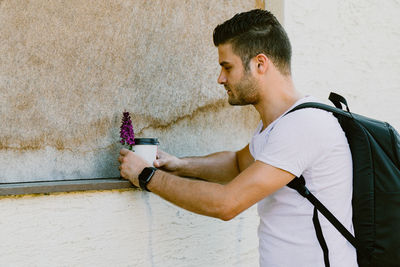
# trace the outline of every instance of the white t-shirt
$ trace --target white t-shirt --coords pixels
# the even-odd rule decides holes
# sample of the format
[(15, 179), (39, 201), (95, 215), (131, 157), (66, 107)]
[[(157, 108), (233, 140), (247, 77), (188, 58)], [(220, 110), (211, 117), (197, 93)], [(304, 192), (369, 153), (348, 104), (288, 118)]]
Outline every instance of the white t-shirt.
[[(352, 163), (351, 154), (346, 137), (337, 120), (331, 113), (319, 109), (307, 108), (290, 113), (277, 119), (261, 132), (263, 126), (261, 121), (250, 143), (250, 151), (254, 159), (284, 170), (289, 172), (296, 176), (303, 175), (308, 188), (335, 216), (349, 231), (353, 233), (352, 218)], [(295, 190), (285, 186), (262, 200), (258, 204), (258, 211), (260, 218), (260, 223), (258, 231), (259, 239), (260, 267), (324, 267), (323, 252), (318, 242), (312, 220), (313, 210), (312, 204)], [(329, 251), (329, 259), (332, 267), (352, 267), (357, 265), (355, 249), (331, 224), (320, 212), (319, 217), (322, 229)], [(296, 102), (289, 110), (300, 103), (318, 101), (311, 97), (306, 97)]]

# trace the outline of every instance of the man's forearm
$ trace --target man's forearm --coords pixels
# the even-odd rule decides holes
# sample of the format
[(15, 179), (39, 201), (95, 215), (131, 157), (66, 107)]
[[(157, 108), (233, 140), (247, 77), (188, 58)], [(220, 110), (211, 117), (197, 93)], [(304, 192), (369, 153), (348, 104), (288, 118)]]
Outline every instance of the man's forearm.
[(225, 183), (230, 181), (239, 174), (240, 171), (238, 165), (236, 152), (230, 152), (227, 151), (223, 152), (219, 152), (205, 156), (201, 157), (192, 157), (182, 158), (181, 161), (182, 163), (178, 170), (179, 176), (199, 178), (209, 181), (221, 183)]
[(150, 191), (158, 195), (168, 201), (187, 210), (200, 214), (225, 220), (229, 220), (235, 216), (234, 210), (231, 209), (234, 203), (234, 199), (227, 199), (225, 192), (225, 185), (204, 181), (188, 179), (184, 179), (169, 173), (161, 171), (157, 171), (150, 182), (147, 186)]

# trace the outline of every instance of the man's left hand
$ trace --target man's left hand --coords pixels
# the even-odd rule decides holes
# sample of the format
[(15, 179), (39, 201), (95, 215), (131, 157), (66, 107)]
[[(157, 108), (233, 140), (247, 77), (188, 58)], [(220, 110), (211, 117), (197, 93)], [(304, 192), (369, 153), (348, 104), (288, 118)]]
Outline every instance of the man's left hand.
[(139, 187), (139, 183), (138, 178), (139, 175), (145, 167), (150, 167), (149, 163), (148, 163), (142, 158), (138, 155), (131, 151), (126, 149), (121, 149), (120, 151), (120, 155), (118, 159), (120, 163), (120, 167), (119, 168), (121, 177), (125, 178), (123, 179), (128, 179), (132, 184), (138, 187)]

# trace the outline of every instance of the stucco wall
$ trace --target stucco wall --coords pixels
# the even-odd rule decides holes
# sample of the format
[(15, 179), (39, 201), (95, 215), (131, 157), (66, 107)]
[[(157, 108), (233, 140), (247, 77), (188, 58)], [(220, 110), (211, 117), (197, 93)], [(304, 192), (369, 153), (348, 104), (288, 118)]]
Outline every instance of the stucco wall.
[(400, 130), (400, 110), (399, 106), (400, 92), (400, 31), (398, 26), (400, 22), (400, 1), (356, 0), (321, 1), (315, 0), (307, 1), (284, 1), (285, 7), (285, 25), (293, 46), (293, 75), (297, 88), (305, 93), (314, 95), (323, 100), (327, 99), (330, 91), (335, 91), (346, 97), (353, 112), (359, 113), (391, 123), (396, 129)]
[[(231, 150), (240, 148), (247, 143), (259, 118), (251, 108), (231, 107), (227, 104), (225, 90), (216, 82), (219, 69), (217, 51), (212, 43), (212, 31), (216, 25), (240, 11), (264, 6), (262, 0), (208, 1), (122, 1), (114, 0), (92, 1), (0, 1), (0, 182), (32, 181), (105, 177), (118, 177), (117, 161), (120, 119), (124, 109), (131, 112), (136, 135), (140, 137), (158, 137), (164, 150), (179, 156), (204, 154), (226, 149)], [(0, 198), (0, 266), (255, 266), (258, 260), (256, 231), (258, 220), (254, 207), (229, 222), (196, 215), (178, 208), (149, 193), (133, 190), (114, 190)]]
[(59, 194), (0, 198), (0, 213), (2, 218), (0, 222), (0, 266), (105, 266), (137, 266), (141, 267), (154, 266), (166, 267), (209, 266), (256, 266), (258, 261), (256, 232), (258, 221), (254, 208), (246, 211), (233, 220), (228, 222), (193, 214), (177, 208), (149, 192), (113, 191)]
[(90, 1), (16, 1), (2, 0), (0, 8), (0, 83), (1, 97), (0, 166), (1, 180), (5, 182), (108, 177), (118, 177), (116, 157), (120, 148), (118, 143), (120, 120), (124, 110), (131, 112), (134, 128), (138, 137), (159, 137), (161, 148), (178, 155), (202, 154), (223, 149), (237, 149), (245, 145), (258, 118), (252, 108), (235, 108), (228, 106), (224, 88), (217, 84), (218, 69), (217, 52), (212, 42), (212, 32), (215, 26), (239, 11), (256, 7), (262, 1), (180, 1), (176, 0), (160, 1), (126, 1), (112, 0)]

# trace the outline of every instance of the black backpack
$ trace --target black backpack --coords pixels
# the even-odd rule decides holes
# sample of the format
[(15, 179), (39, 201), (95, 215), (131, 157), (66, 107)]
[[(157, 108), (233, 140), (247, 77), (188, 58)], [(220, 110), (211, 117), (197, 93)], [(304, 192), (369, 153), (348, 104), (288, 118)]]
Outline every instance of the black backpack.
[[(347, 105), (347, 101), (341, 96), (331, 92), (329, 98), (337, 108), (319, 103), (305, 103), (295, 107), (288, 113), (305, 108), (316, 108), (332, 112), (339, 122), (346, 135), (352, 155), (353, 167), (353, 197), (352, 201), (353, 211), (353, 221), (355, 237), (345, 228), (323, 204), (306, 188), (304, 178), (300, 176), (291, 181), (288, 186), (296, 190), (314, 205), (314, 212), (313, 221), (318, 240), (324, 253), (325, 266), (329, 266), (328, 248), (325, 242), (318, 218), (317, 210), (325, 216), (336, 228), (357, 250), (358, 263), (360, 267), (385, 267), (400, 266), (400, 135), (392, 126), (387, 123), (351, 113)], [(343, 110), (341, 103), (346, 106), (347, 111)]]

